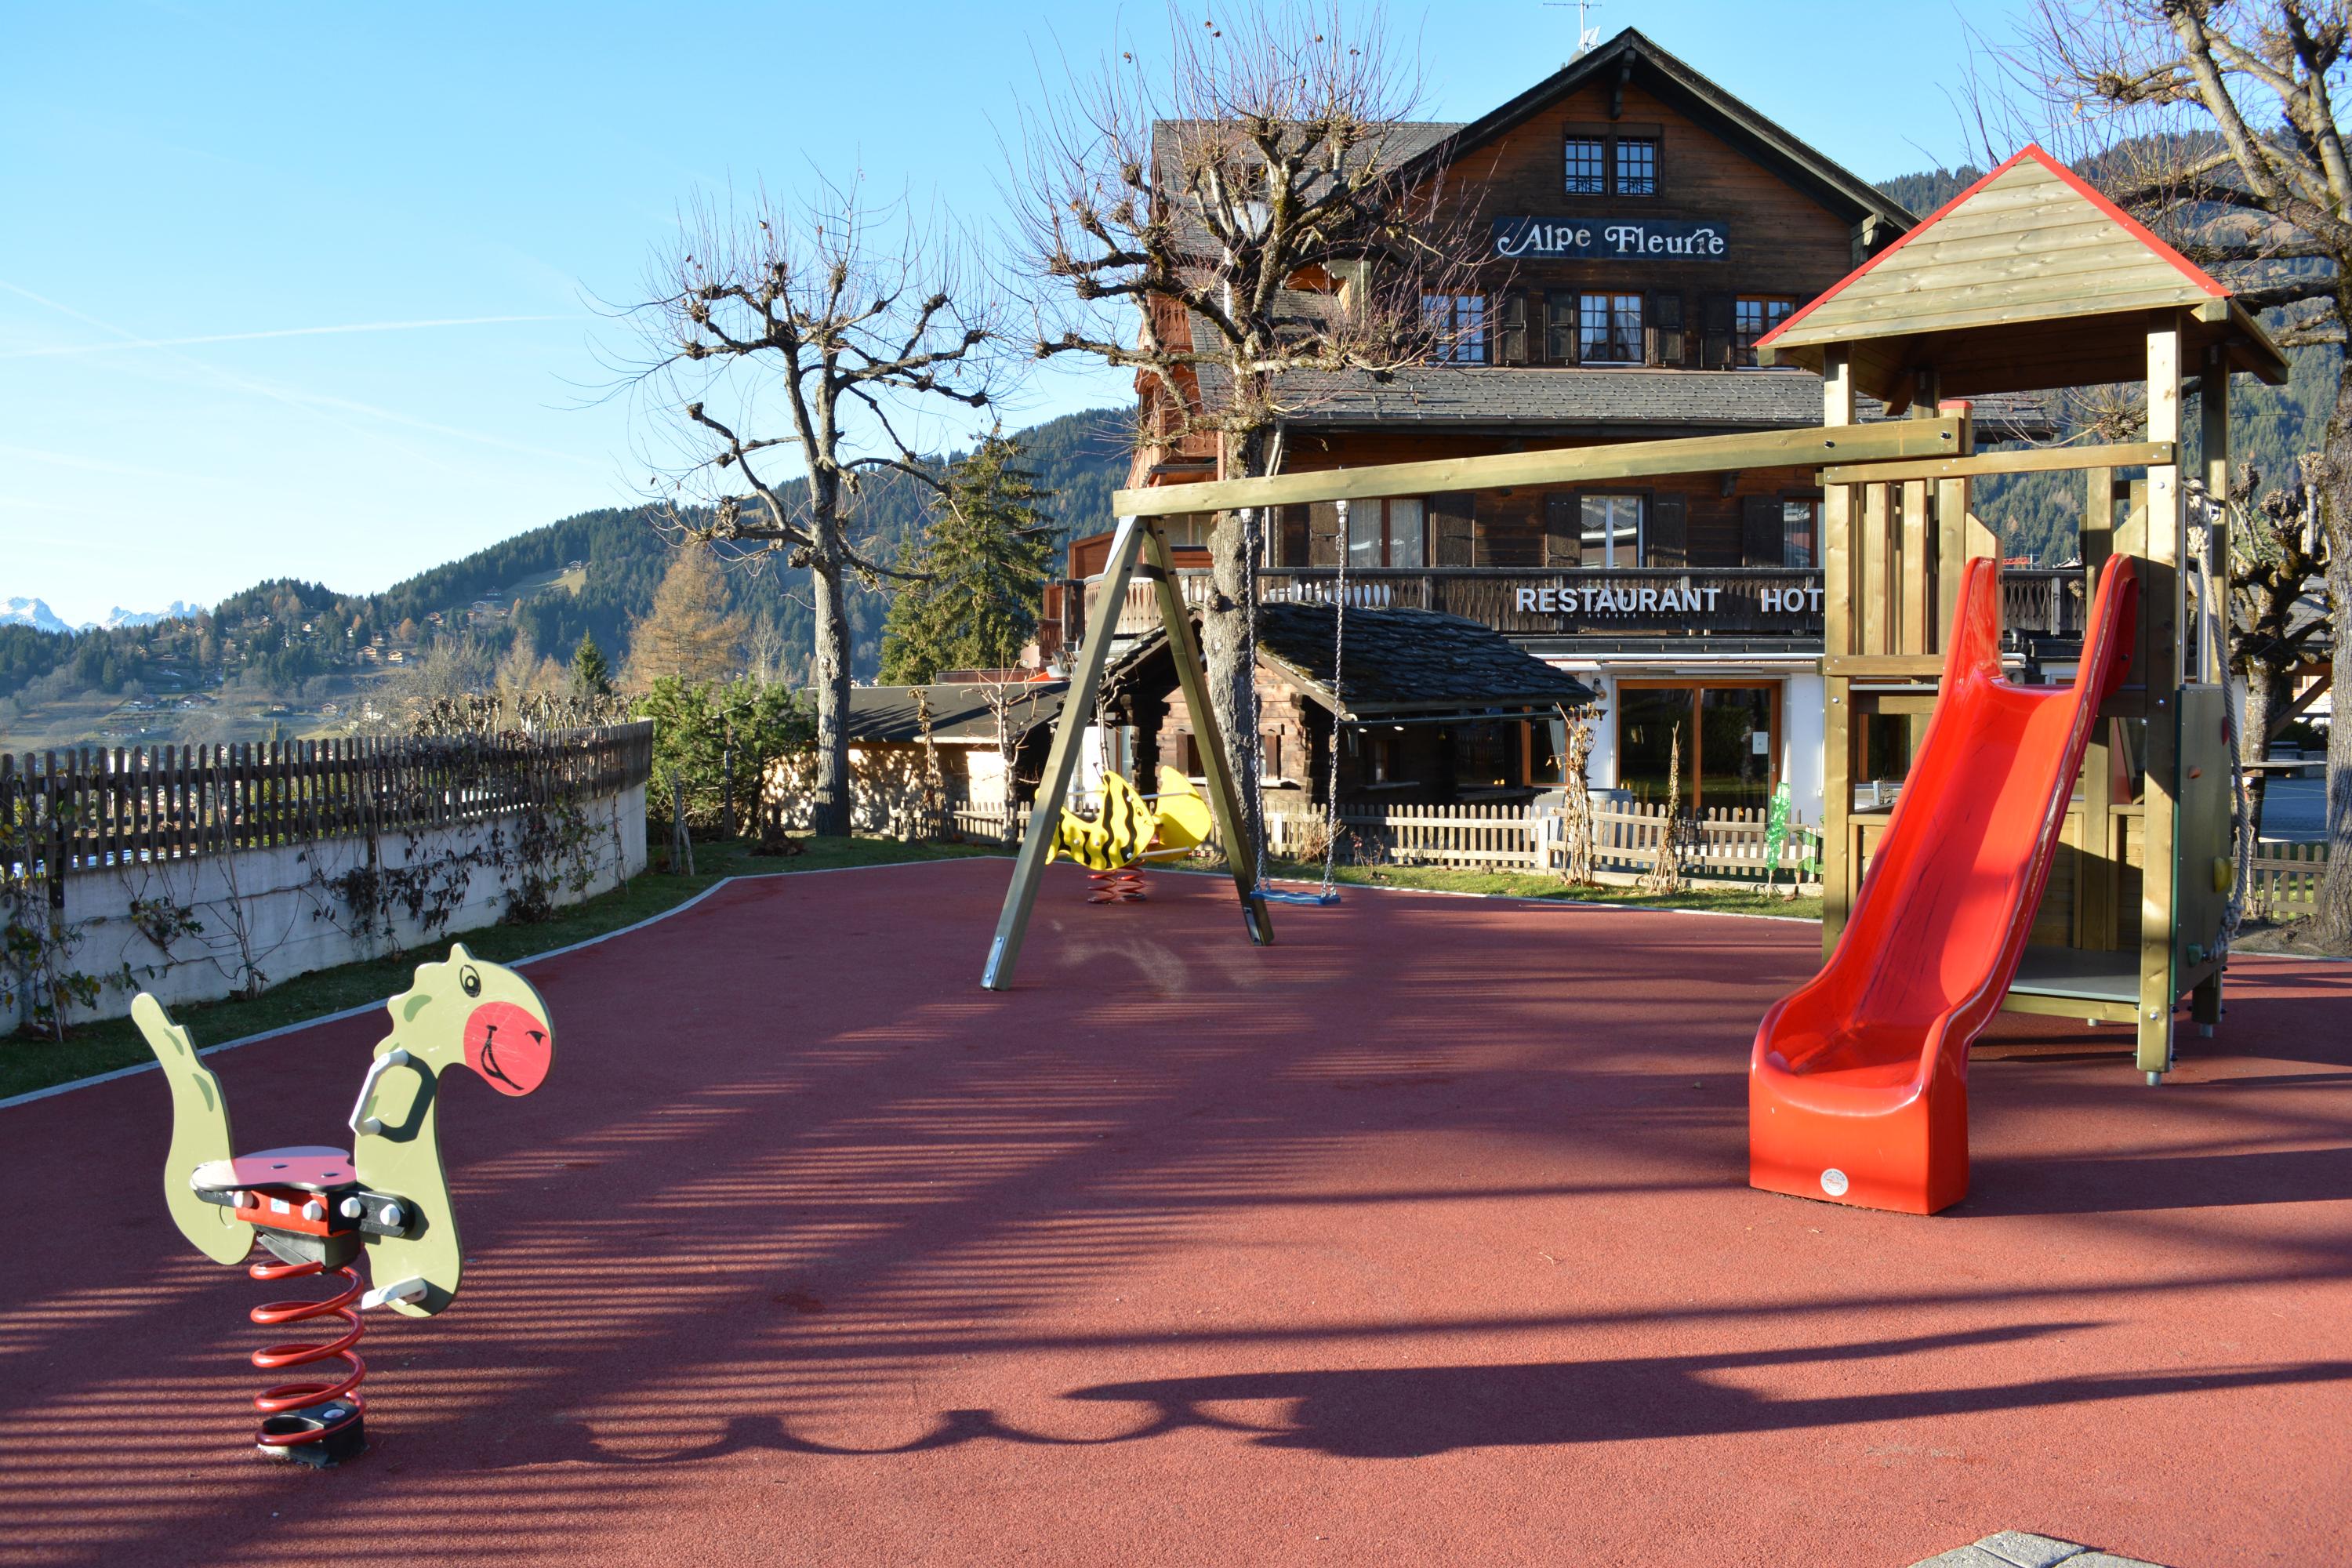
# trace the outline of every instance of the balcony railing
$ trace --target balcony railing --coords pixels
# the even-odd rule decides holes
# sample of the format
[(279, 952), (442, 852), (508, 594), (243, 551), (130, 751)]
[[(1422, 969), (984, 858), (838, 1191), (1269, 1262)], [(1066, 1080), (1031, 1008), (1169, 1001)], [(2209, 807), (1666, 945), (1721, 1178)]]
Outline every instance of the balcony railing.
[[(1816, 644), (1823, 634), (1822, 574), (1815, 569), (1733, 568), (1551, 569), (1472, 568), (1350, 570), (1346, 576), (1347, 603), (1356, 608), (1409, 607), (1464, 616), (1515, 637), (1595, 637), (1772, 638)], [(2009, 633), (2047, 637), (2080, 636), (2084, 615), (2083, 574), (2078, 569), (2011, 568), (2003, 573), (2004, 624)], [(1075, 652), (1085, 634), (1086, 600), (1096, 584), (1067, 582), (1049, 585), (1039, 646), (1048, 661)], [(1331, 568), (1262, 568), (1255, 574), (1260, 602), (1332, 603), (1339, 593), (1339, 574)], [(1117, 636), (1140, 635), (1159, 626), (1155, 584), (1131, 583), (1117, 618)], [(1207, 572), (1179, 571), (1175, 577), (1187, 603), (1197, 607), (1211, 595), (1211, 576)]]

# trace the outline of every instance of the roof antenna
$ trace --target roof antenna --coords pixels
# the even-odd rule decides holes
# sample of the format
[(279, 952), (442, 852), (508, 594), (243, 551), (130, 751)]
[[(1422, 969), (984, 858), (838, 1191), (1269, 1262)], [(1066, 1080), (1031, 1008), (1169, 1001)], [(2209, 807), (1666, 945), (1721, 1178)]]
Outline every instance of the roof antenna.
[[(1588, 13), (1601, 8), (1601, 0), (1572, 0), (1578, 13), (1578, 41), (1569, 64), (1591, 52), (1600, 43), (1600, 29), (1596, 26), (1587, 26)], [(1571, 0), (1544, 0), (1547, 8), (1568, 8)]]

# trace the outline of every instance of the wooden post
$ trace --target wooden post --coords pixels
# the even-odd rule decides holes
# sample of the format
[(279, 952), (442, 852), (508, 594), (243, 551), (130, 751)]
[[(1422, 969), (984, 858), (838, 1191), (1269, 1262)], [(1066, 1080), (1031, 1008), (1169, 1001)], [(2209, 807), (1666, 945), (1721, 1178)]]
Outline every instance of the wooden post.
[[(1234, 790), (1228, 750), (1211, 700), (1202, 655), (1159, 519), (1149, 520), (1144, 542), (1154, 575), (1160, 615), (1200, 753), (1208, 795), (1253, 943), (1270, 944), (1272, 933), (1265, 899), (1255, 883), (1256, 859)], [(1341, 535), (1338, 545), (1344, 553), (1346, 503), (1340, 502)], [(1254, 682), (1257, 672), (1252, 668), (1244, 677)]]
[(2205, 486), (2213, 509), (2209, 527), (2208, 581), (2213, 585), (2201, 608), (2209, 627), (2202, 640), (2207, 656), (2193, 679), (2216, 684), (2228, 679), (2230, 524), (2227, 507), (2231, 479), (2229, 425), (2230, 404), (2229, 370), (2225, 350), (2218, 343), (2208, 350), (2200, 388)]
[[(1824, 676), (1822, 890), (1822, 952), (1824, 962), (1833, 952), (1851, 907), (1850, 854), (1853, 765), (1850, 679), (1840, 676)], [(1832, 485), (1825, 489), (1823, 507), (1824, 654), (1832, 658), (1862, 651), (1855, 637), (1853, 616), (1854, 573), (1853, 541), (1855, 509), (1853, 486)], [(1856, 392), (1848, 351), (1840, 345), (1823, 351), (1824, 426), (1851, 425), (1856, 417)]]
[[(1929, 521), (1930, 488), (1925, 480), (1906, 481), (1902, 490), (1902, 547), (1899, 559), (1899, 621), (1897, 639), (1889, 646), (1905, 654), (1926, 654), (1934, 647), (1935, 536)], [(1932, 368), (1915, 371), (1916, 386), (1912, 416), (1916, 420), (1939, 417), (1938, 377)]]
[[(2095, 718), (2081, 784), (2083, 804), (2072, 933), (2073, 945), (2084, 951), (2113, 952), (2117, 944), (2117, 907), (2122, 863), (2116, 830), (2112, 735), (2116, 721), (2105, 716)], [(2115, 549), (2115, 473), (2110, 468), (2086, 470), (2084, 520), (2080, 535), (2085, 605), (2095, 602), (2098, 582)]]
[[(2154, 1084), (2171, 1065), (2178, 832), (2179, 703), (2181, 606), (2180, 552), (2185, 528), (2185, 498), (2178, 462), (2149, 466), (2147, 481), (2146, 544), (2140, 620), (2146, 630), (2146, 774), (2139, 981), (2137, 991), (2137, 1064)], [(2148, 439), (2179, 443), (2181, 437), (2182, 332), (2177, 318), (2150, 330), (2147, 340)]]
[(1889, 635), (1895, 599), (1889, 590), (1895, 531), (1890, 510), (1895, 486), (1879, 482), (1864, 487), (1861, 538), (1853, 557), (1862, 580), (1856, 604), (1861, 616), (1860, 653), (1880, 656), (1895, 650)]
[[(1046, 852), (1055, 835), (1067, 798), (1084, 734), (1091, 720), (1108, 657), (1147, 525), (1133, 516), (1119, 518), (1087, 623), (1076, 666), (1057, 720), (1045, 766), (983, 971), (983, 987), (1003, 990), (1011, 981), (1045, 869)], [(1008, 792), (1008, 819), (1017, 810)]]
[[(1968, 479), (1960, 478), (1937, 482), (1937, 639), (1932, 652), (1948, 648), (1957, 620), (1960, 585), (1966, 560), (1969, 558), (1971, 491)], [(1942, 413), (1960, 416), (1959, 456), (1973, 455), (1973, 422), (1967, 402), (1955, 402), (1943, 405)]]
[[(2200, 382), (2201, 430), (2206, 487), (2210, 502), (2205, 594), (2200, 607), (2202, 658), (2195, 679), (2219, 684), (2230, 681), (2229, 644), (2231, 632), (2230, 551), (2228, 501), (2231, 491), (2229, 415), (2230, 369), (2223, 346), (2217, 344), (2208, 349)], [(2201, 1034), (2209, 1036), (2221, 1017), (2223, 976), (2218, 968), (2191, 991), (2191, 1015)], [(2230, 743), (2242, 748), (2243, 739), (2232, 733)]]

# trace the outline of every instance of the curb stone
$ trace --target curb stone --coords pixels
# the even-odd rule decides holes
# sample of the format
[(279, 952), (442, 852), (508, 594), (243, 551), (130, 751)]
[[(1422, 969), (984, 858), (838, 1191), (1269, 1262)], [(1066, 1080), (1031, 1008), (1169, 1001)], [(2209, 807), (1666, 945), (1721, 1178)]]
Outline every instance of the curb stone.
[(2114, 1554), (2056, 1538), (2021, 1531), (2006, 1530), (1913, 1564), (1911, 1568), (2162, 1568), (2158, 1564)]

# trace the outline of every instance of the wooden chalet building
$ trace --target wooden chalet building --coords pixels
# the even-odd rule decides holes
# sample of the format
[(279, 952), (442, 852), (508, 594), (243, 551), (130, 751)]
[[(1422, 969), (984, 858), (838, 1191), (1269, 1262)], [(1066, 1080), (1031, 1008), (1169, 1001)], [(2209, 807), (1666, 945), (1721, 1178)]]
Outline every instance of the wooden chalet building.
[[(1445, 360), (1377, 381), (1369, 374), (1294, 375), (1279, 384), (1286, 472), (1629, 440), (1803, 428), (1822, 423), (1823, 386), (1810, 372), (1758, 366), (1756, 341), (1915, 226), (1915, 216), (1631, 28), (1474, 121), (1416, 127), (1403, 139), (1411, 163), (1465, 192), (1489, 251), (1481, 292), (1426, 301), (1462, 331)], [(1482, 622), (1596, 690), (1602, 712), (1589, 774), (1593, 785), (1663, 799), (1676, 726), (1685, 771), (1682, 797), (1704, 807), (1760, 807), (1787, 778), (1804, 818), (1820, 821), (1822, 744), (1821, 495), (1810, 469), (1764, 470), (1585, 489), (1520, 488), (1357, 503), (1341, 540), (1335, 504), (1286, 507), (1271, 521), (1258, 581), (1266, 599), (1324, 597), (1345, 550), (1352, 604), (1444, 611)], [(1511, 747), (1466, 727), (1454, 739), (1482, 760), (1424, 780), (1438, 799), (1451, 778), (1491, 774), (1490, 754), (1520, 758), (1507, 782), (1533, 789), (1558, 781), (1559, 763), (1541, 725)], [(1214, 442), (1193, 438), (1139, 453), (1130, 486), (1225, 478)], [(2030, 433), (2031, 405), (1976, 408), (1981, 441)], [(1208, 518), (1170, 520), (1180, 566), (1204, 567)], [(1045, 655), (1078, 636), (1076, 592), (1050, 599)], [(1073, 545), (1073, 577), (1100, 571), (1108, 533)], [(1204, 366), (1194, 395), (1211, 409), (1225, 395), (1221, 375)], [(1122, 630), (1147, 621), (1139, 597), (1121, 616)], [(1171, 427), (1147, 406), (1144, 428)], [(1871, 405), (1865, 418), (1907, 412)]]

